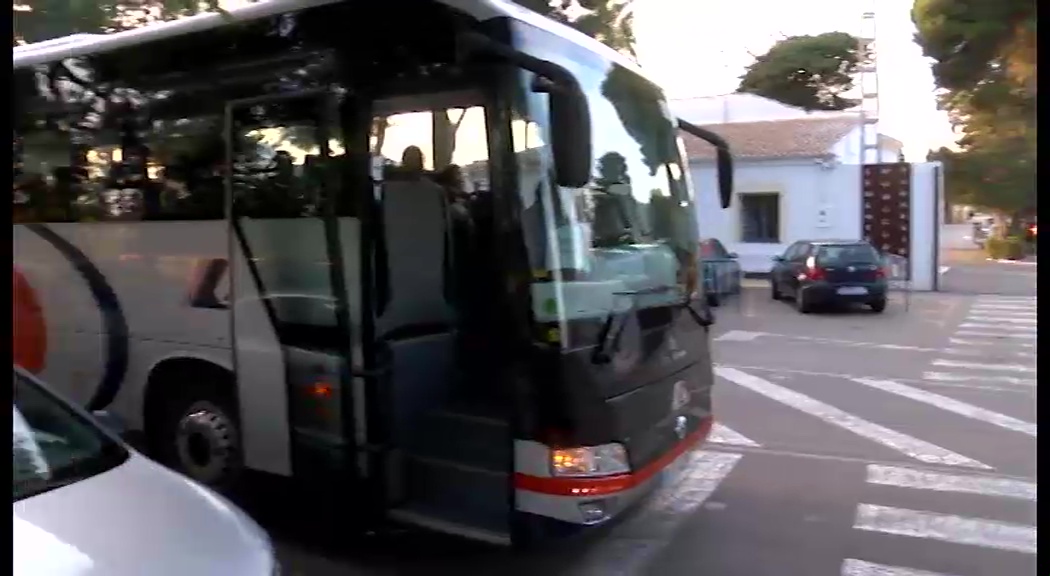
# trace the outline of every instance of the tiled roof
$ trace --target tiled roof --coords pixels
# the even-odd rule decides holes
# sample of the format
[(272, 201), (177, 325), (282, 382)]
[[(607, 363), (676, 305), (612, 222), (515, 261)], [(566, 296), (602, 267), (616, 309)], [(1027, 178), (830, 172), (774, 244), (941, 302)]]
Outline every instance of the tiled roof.
[[(727, 141), (735, 158), (767, 159), (801, 157), (818, 157), (828, 154), (833, 146), (859, 124), (856, 117), (836, 117), (832, 118), (812, 118), (751, 122), (738, 122), (703, 126), (719, 135)], [(682, 136), (684, 141), (687, 155), (690, 160), (714, 159), (714, 149), (710, 144), (684, 132)]]

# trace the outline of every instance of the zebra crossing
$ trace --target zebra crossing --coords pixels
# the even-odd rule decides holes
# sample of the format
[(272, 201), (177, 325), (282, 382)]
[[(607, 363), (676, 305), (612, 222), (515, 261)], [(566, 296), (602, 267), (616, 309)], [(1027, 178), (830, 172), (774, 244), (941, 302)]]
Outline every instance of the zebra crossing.
[(978, 296), (968, 310), (968, 314), (949, 339), (949, 346), (943, 350), (943, 354), (931, 361), (929, 369), (921, 376), (924, 380), (936, 383), (955, 383), (978, 382), (986, 384), (1034, 388), (1036, 384), (1037, 299), (1033, 297)]
[[(871, 503), (859, 503), (856, 509), (854, 530), (886, 535), (928, 539), (943, 542), (1035, 555), (1037, 550), (1037, 528), (1033, 525), (1021, 524), (894, 507)], [(887, 486), (902, 490), (920, 490), (975, 495), (988, 498), (1013, 499), (1032, 503), (1032, 522), (1035, 515), (1034, 505), (1037, 499), (1036, 483), (1014, 479), (948, 474), (901, 467), (872, 464), (867, 467), (866, 483)], [(843, 560), (840, 576), (956, 576), (901, 566), (882, 564), (855, 558)]]
[[(1008, 391), (1011, 403), (1036, 392), (1036, 300), (1032, 298), (978, 297), (968, 305), (943, 348), (882, 344), (882, 355), (897, 349), (901, 354), (923, 354), (909, 378), (865, 377), (842, 373), (811, 372), (797, 367), (781, 369), (724, 363), (714, 366), (718, 387), (741, 389), (775, 403), (776, 408), (856, 436), (886, 454), (886, 448), (900, 456), (889, 461), (868, 451), (830, 455), (830, 461), (857, 471), (855, 482), (862, 482), (859, 496), (833, 503), (851, 512), (851, 523), (842, 525), (862, 542), (834, 552), (838, 576), (972, 576), (989, 573), (961, 562), (941, 562), (939, 546), (955, 545), (982, 555), (990, 550), (1035, 560), (1037, 533), (1035, 523), (1036, 483), (997, 466), (1009, 467), (993, 451), (974, 452), (968, 442), (952, 440), (950, 434), (932, 434), (939, 440), (921, 437), (931, 428), (890, 423), (895, 410), (909, 405), (928, 417), (938, 413), (954, 419), (944, 425), (995, 437), (1002, 450), (1016, 454), (1030, 446), (1034, 462), (1037, 433), (1034, 404), (1030, 414), (1015, 405), (981, 406), (983, 397)], [(719, 408), (705, 448), (695, 453), (684, 479), (651, 507), (639, 526), (609, 540), (590, 557), (602, 559), (580, 574), (615, 574), (630, 576), (651, 573), (650, 567), (688, 516), (694, 513), (726, 514), (734, 505), (721, 502), (720, 487), (740, 498), (742, 487), (756, 483), (745, 463), (764, 454), (825, 458), (818, 446), (795, 447), (778, 437), (777, 426), (756, 425), (747, 409), (736, 411)], [(733, 330), (722, 340), (740, 348), (777, 335)], [(896, 545), (870, 546), (872, 539), (911, 542), (930, 553), (909, 556), (896, 553)], [(850, 387), (885, 398), (884, 404), (873, 400), (870, 412), (842, 389)], [(1012, 502), (1013, 522), (983, 515), (1003, 512), (1000, 502)], [(1030, 572), (995, 564), (998, 576), (1017, 576)], [(1030, 516), (1018, 515), (1017, 503), (1031, 508)], [(862, 352), (867, 343), (844, 347)], [(829, 339), (830, 346), (842, 346), (842, 342)], [(991, 503), (974, 508), (974, 500)], [(973, 397), (955, 393), (978, 391)], [(814, 347), (826, 344), (812, 337)], [(748, 415), (733, 421), (732, 413)], [(736, 402), (749, 401), (736, 394)], [(830, 388), (840, 394), (824, 394)]]
[[(869, 497), (855, 504), (853, 530), (867, 535), (914, 539), (1031, 555), (1036, 555), (1037, 529), (1035, 523), (1036, 482), (996, 474), (988, 464), (850, 414), (824, 402), (736, 368), (719, 366), (715, 369), (721, 385), (734, 385), (744, 387), (818, 419), (895, 450), (916, 462), (911, 464), (866, 463), (866, 484), (904, 491), (967, 495), (973, 497), (1028, 502), (1032, 504), (1031, 525), (924, 510), (896, 507)], [(1004, 433), (1035, 438), (1038, 431), (1035, 424), (912, 386), (888, 380), (853, 378), (848, 382), (927, 405), (1001, 429)], [(840, 576), (970, 576), (966, 573), (946, 573), (876, 561), (860, 554), (842, 560)], [(708, 443), (728, 452), (736, 448), (761, 448), (762, 444), (720, 421), (713, 426)], [(720, 462), (722, 480), (732, 482), (725, 464)], [(943, 471), (949, 467), (957, 469), (958, 473)], [(709, 496), (713, 491), (709, 486), (704, 493)], [(934, 470), (923, 465), (937, 465)]]
[[(995, 502), (1011, 501), (1031, 504), (1030, 522), (1019, 523), (937, 510), (923, 510), (926, 506), (901, 507), (866, 494), (855, 506), (852, 530), (869, 538), (893, 538), (959, 545), (978, 550), (992, 550), (1035, 557), (1037, 532), (1035, 524), (1036, 482), (1001, 474), (989, 464), (963, 452), (954, 451), (879, 423), (877, 418), (853, 414), (826, 401), (756, 375), (749, 368), (720, 365), (714, 368), (720, 385), (744, 388), (791, 409), (890, 449), (907, 458), (901, 463), (867, 462), (865, 485), (914, 494), (954, 494)], [(1030, 418), (1009, 415), (953, 397), (933, 386), (936, 392), (923, 385), (980, 382), (982, 390), (1030, 390), (1034, 394), (1036, 383), (1036, 298), (977, 297), (965, 312), (965, 318), (950, 335), (948, 346), (933, 353), (922, 379), (902, 380), (841, 376), (842, 384), (872, 390), (961, 417), (993, 433), (1005, 435), (1003, 446), (1014, 451), (1009, 438), (1027, 439), (1035, 459), (1033, 439), (1037, 438), (1034, 403)], [(861, 549), (845, 555), (840, 568), (840, 576), (970, 576), (967, 570), (948, 572), (929, 571), (932, 566), (905, 566), (891, 558), (872, 557)], [(747, 453), (764, 447), (762, 441), (735, 429), (736, 422), (717, 422), (708, 440), (712, 450)]]

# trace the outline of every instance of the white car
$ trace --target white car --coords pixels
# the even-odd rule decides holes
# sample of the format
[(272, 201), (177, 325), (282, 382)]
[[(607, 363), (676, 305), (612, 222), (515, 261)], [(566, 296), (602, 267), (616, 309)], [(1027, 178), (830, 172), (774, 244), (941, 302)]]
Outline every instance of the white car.
[(159, 465), (125, 445), (115, 434), (102, 428), (93, 417), (60, 398), (33, 376), (15, 367), (13, 387), (13, 573), (17, 576), (221, 576), (271, 576), (280, 573), (271, 543), (265, 532), (241, 510), (214, 492)]

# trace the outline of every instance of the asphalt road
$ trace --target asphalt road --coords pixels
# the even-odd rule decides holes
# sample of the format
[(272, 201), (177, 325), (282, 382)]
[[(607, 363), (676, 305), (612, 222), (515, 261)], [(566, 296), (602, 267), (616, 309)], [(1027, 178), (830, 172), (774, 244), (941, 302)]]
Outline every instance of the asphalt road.
[(292, 489), (278, 490), (249, 508), (275, 536), (289, 574), (325, 576), (339, 574), (521, 574), (541, 572), (548, 575), (863, 576), (1028, 576), (1035, 573), (1035, 387), (1035, 298), (1029, 297), (976, 296), (957, 294), (896, 294), (883, 315), (864, 311), (800, 315), (789, 304), (772, 301), (761, 283), (721, 307), (714, 337), (718, 379), (715, 401), (719, 426), (682, 483), (638, 517), (594, 541), (540, 553), (513, 554), (439, 536), (409, 532), (355, 540), (341, 534), (339, 522), (321, 524)]
[(1036, 278), (1037, 263), (1033, 261), (1001, 262), (978, 262), (950, 264), (941, 276), (941, 291), (960, 294), (987, 294), (1025, 296), (1035, 296), (1037, 283)]

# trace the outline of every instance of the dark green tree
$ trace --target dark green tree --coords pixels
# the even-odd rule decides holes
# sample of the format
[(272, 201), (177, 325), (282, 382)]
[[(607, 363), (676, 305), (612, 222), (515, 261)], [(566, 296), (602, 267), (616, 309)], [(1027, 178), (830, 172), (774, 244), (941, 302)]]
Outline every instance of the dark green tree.
[(858, 39), (844, 32), (830, 32), (814, 36), (805, 35), (788, 37), (778, 42), (766, 53), (758, 56), (742, 77), (737, 92), (754, 94), (808, 110), (842, 110), (855, 106), (858, 102), (842, 95), (854, 86), (854, 75), (862, 59)]
[(1037, 199), (1035, 178), (1037, 129), (1036, 104), (1035, 4), (1026, 0), (915, 0), (911, 16), (917, 27), (916, 41), (933, 61), (932, 72), (940, 92), (939, 101), (959, 133), (958, 151), (942, 149), (930, 155), (945, 164), (946, 193), (950, 202), (975, 205), (1007, 215), (1035, 208)]

